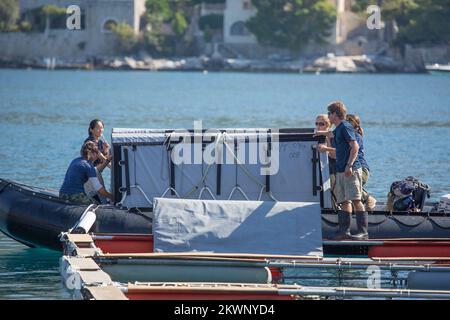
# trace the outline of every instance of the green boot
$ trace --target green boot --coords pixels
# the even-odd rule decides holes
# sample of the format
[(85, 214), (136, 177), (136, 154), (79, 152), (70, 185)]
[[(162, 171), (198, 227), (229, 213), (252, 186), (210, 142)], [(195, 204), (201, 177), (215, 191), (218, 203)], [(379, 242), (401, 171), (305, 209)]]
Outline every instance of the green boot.
[(351, 214), (347, 212), (340, 210), (338, 212), (338, 218), (339, 228), (335, 235), (330, 239), (333, 240), (340, 241), (343, 240), (348, 240), (352, 239), (350, 232)]
[(368, 213), (366, 212), (356, 212), (357, 230), (357, 234), (352, 236), (354, 240), (368, 240)]

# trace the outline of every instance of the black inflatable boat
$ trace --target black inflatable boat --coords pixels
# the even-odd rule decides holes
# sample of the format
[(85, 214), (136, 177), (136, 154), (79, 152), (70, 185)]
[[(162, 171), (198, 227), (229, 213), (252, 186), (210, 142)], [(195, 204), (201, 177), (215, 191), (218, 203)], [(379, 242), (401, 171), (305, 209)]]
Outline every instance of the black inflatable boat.
[[(6, 180), (0, 179), (0, 230), (6, 235), (30, 247), (42, 247), (61, 251), (61, 246), (58, 236), (73, 227), (79, 220), (88, 206), (73, 204), (61, 199), (52, 191), (32, 187)], [(418, 213), (373, 211), (369, 216), (369, 233), (371, 239), (421, 239), (430, 238), (439, 239), (450, 238), (450, 215), (426, 212)], [(96, 220), (90, 231), (97, 233), (136, 234), (151, 234), (152, 230), (151, 212), (143, 212), (139, 210), (130, 210), (112, 206), (101, 206), (96, 209)], [(336, 213), (331, 210), (323, 209), (322, 214), (322, 233), (325, 240), (335, 233), (338, 225)], [(348, 253), (351, 248), (325, 245), (325, 252), (332, 253), (338, 253), (344, 249)], [(352, 229), (356, 230), (356, 222), (353, 218)], [(361, 250), (355, 246), (354, 250)]]
[[(61, 232), (66, 231), (75, 226), (87, 208), (87, 206), (70, 203), (58, 197), (57, 193), (47, 190), (39, 189), (6, 180), (0, 179), (0, 230), (6, 235), (19, 242), (31, 247), (42, 247), (61, 251), (61, 245), (58, 237)], [(151, 218), (142, 213), (125, 210), (112, 206), (101, 206), (96, 209), (96, 221), (90, 231), (100, 233), (112, 233), (151, 234)]]

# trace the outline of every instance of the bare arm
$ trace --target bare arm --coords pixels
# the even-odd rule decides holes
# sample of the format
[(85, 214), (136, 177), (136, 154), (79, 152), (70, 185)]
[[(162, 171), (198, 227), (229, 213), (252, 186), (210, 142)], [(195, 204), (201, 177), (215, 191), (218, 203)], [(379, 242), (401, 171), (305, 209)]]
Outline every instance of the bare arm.
[(349, 142), (349, 144), (351, 148), (349, 159), (347, 165), (351, 167), (354, 163), (356, 160), (358, 154), (359, 148), (359, 146), (356, 140), (353, 140)]
[(89, 180), (96, 192), (101, 195), (112, 200), (113, 200), (113, 198), (112, 194), (105, 189), (100, 183), (97, 177), (90, 177)]
[(321, 152), (328, 152), (330, 157), (334, 159), (336, 158), (336, 149), (331, 147), (329, 147), (324, 144), (318, 144), (317, 147), (318, 151)]
[(108, 157), (103, 160), (102, 161), (99, 165), (96, 166), (97, 170), (100, 172), (102, 172), (106, 167), (110, 165), (110, 162), (112, 158), (112, 156), (108, 155)]
[(331, 131), (315, 131), (314, 136), (315, 137), (320, 136), (324, 136), (329, 138), (333, 138), (334, 137), (333, 132), (333, 131), (329, 130)]
[(97, 192), (101, 195), (111, 200), (112, 202), (113, 197), (111, 193), (107, 191), (103, 186), (102, 188), (100, 188)]
[(345, 176), (350, 177), (353, 173), (353, 169), (352, 167), (354, 163), (356, 160), (358, 154), (359, 146), (357, 142), (358, 141), (353, 140), (349, 142), (350, 147), (351, 147), (349, 159), (346, 165), (345, 170)]
[(327, 147), (329, 155), (332, 159), (336, 159), (336, 149), (331, 147)]
[(103, 172), (103, 171), (105, 168), (109, 163), (109, 161), (103, 161), (103, 162), (96, 166), (96, 167), (99, 172)]

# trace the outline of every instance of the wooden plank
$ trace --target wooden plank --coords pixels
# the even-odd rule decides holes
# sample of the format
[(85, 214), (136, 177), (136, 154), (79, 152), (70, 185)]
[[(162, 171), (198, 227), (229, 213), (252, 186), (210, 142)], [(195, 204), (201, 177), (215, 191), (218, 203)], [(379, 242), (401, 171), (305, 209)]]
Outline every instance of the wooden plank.
[(92, 271), (99, 270), (100, 270), (100, 268), (94, 260), (90, 258), (71, 257), (67, 257), (67, 261), (70, 266), (76, 270)]
[(77, 256), (82, 257), (92, 257), (96, 256), (99, 252), (99, 249), (91, 248), (77, 248), (76, 251)]
[(71, 234), (67, 233), (66, 236), (68, 241), (76, 243), (88, 243), (93, 242), (93, 241), (92, 237), (88, 234)]
[(109, 286), (86, 286), (85, 289), (92, 295), (93, 299), (98, 300), (128, 300), (126, 296), (124, 294), (120, 289), (112, 285), (107, 285)]
[(109, 275), (101, 270), (96, 270), (98, 271), (79, 271), (78, 274), (80, 277), (83, 283), (88, 284), (109, 284), (113, 283)]

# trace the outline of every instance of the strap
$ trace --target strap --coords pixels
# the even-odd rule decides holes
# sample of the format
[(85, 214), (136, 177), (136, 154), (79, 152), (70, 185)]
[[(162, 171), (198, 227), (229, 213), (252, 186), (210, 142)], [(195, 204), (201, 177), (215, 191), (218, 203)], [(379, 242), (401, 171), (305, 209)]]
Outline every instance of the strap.
[(126, 146), (123, 151), (124, 151), (124, 158), (125, 176), (126, 192), (127, 196), (131, 194), (130, 181), (129, 164), (129, 160), (128, 149)]
[[(321, 187), (320, 190), (320, 207), (323, 208), (324, 208), (324, 194), (323, 187)], [(323, 186), (323, 183), (322, 170), (319, 170), (319, 174), (320, 186)], [(319, 163), (320, 161), (320, 156), (319, 158)]]
[(313, 147), (315, 146), (311, 146), (313, 154), (312, 163), (313, 163), (312, 170), (312, 188), (313, 196), (317, 196), (318, 187), (317, 186), (317, 162), (318, 164), (317, 150)]
[(113, 149), (112, 169), (113, 171), (111, 175), (112, 187), (114, 191), (114, 199), (120, 199), (121, 195), (121, 191), (120, 189), (122, 185), (122, 178), (120, 161), (121, 157), (121, 151), (122, 147), (118, 145), (113, 145)]
[(218, 163), (216, 167), (216, 194), (219, 195), (221, 194), (221, 181), (222, 171), (222, 167), (221, 163)]
[[(268, 132), (268, 143), (267, 154), (267, 158), (270, 159), (272, 154), (272, 150), (271, 133), (271, 129), (269, 129)], [(265, 178), (265, 188), (266, 192), (270, 192), (270, 176), (268, 173)]]
[(169, 183), (170, 187), (171, 195), (176, 195), (175, 190), (175, 166), (172, 160), (171, 155), (173, 147), (169, 141), (168, 149), (167, 147), (169, 157), (170, 167), (170, 172)]

